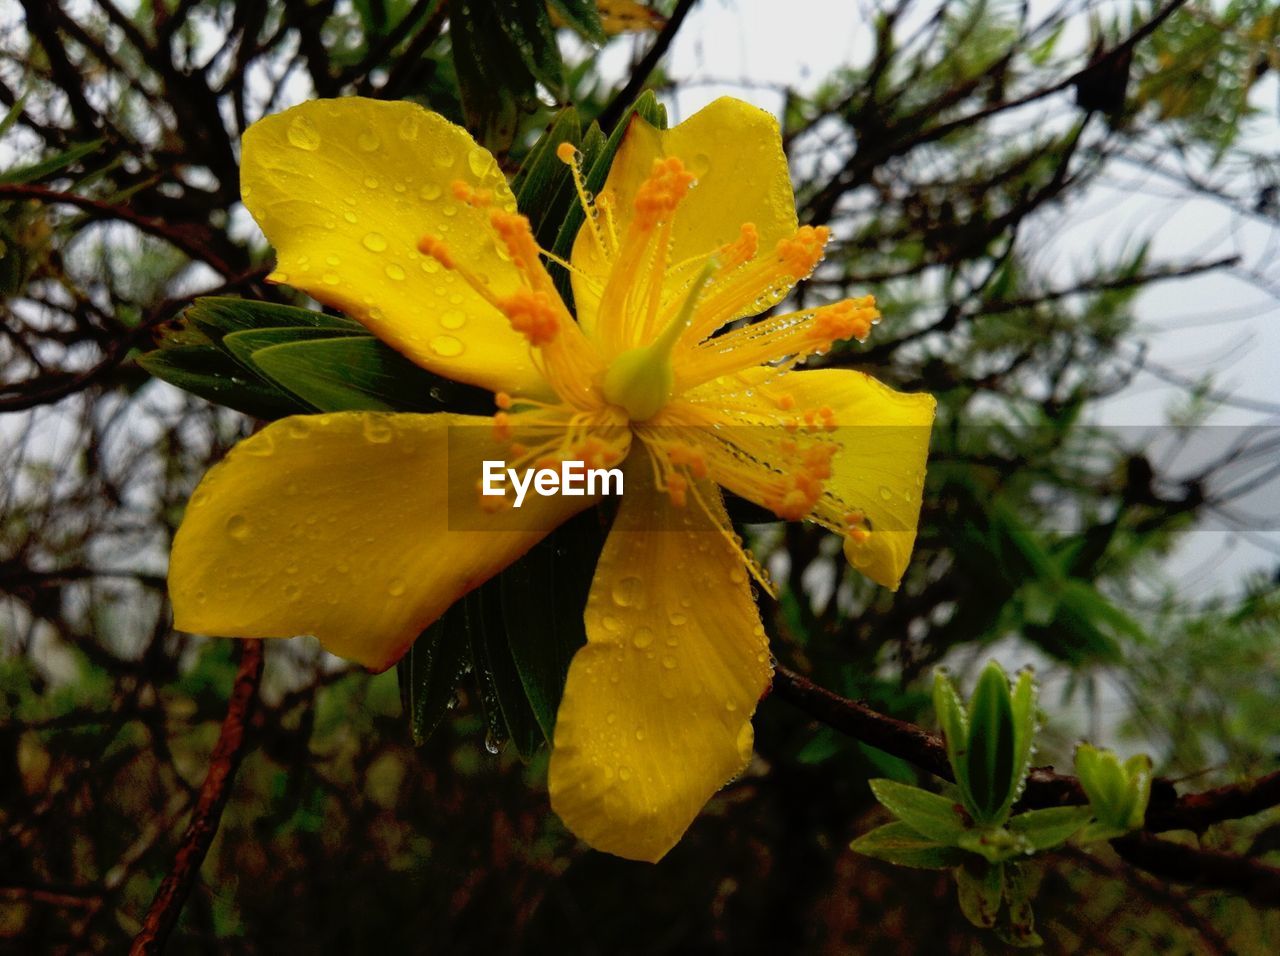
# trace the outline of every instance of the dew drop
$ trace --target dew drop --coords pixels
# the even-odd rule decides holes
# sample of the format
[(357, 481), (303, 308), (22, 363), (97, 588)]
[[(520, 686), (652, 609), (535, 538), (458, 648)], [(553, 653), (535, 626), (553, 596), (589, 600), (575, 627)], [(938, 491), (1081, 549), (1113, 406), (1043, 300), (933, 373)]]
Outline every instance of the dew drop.
[(327, 255), (325, 261), (327, 265), (336, 267), (340, 265), (341, 259), (335, 255)]
[(399, 265), (392, 263), (385, 266), (385, 274), (391, 279), (397, 281), (403, 281), (406, 277), (405, 270)]
[(430, 345), (433, 351), (438, 355), (444, 357), (456, 357), (464, 352), (464, 344), (457, 338), (450, 335), (438, 335), (431, 340)]
[(368, 189), (373, 190), (378, 188), (379, 184), (378, 180), (374, 177), (365, 177), (362, 184)]
[(339, 276), (335, 273), (331, 272), (326, 272), (321, 277), (323, 282), (328, 285), (337, 285), (340, 280)]
[(893, 493), (891, 489), (883, 485), (879, 489), (879, 494), (883, 501), (890, 501), (893, 497)]
[(678, 661), (673, 655), (665, 655), (662, 659), (662, 665), (665, 669), (672, 670), (676, 669), (678, 666)]
[(443, 313), (439, 318), (439, 322), (441, 326), (447, 329), (457, 329), (462, 327), (466, 322), (466, 315), (462, 312), (458, 310), (450, 310)]
[(226, 529), (229, 536), (234, 539), (240, 541), (246, 540), (251, 536), (251, 531), (246, 517), (241, 514), (233, 514), (226, 520)]
[(435, 161), (436, 165), (442, 168), (450, 168), (454, 165), (455, 161), (454, 155), (446, 150), (442, 150), (436, 154)]
[(289, 583), (283, 587), (284, 596), (291, 601), (297, 601), (301, 596), (301, 589), (296, 583)]
[(736, 584), (740, 584), (745, 582), (747, 578), (746, 572), (740, 567), (734, 567), (729, 574), (730, 581)]
[(419, 191), (419, 196), (422, 200), (430, 202), (439, 199), (442, 194), (442, 189), (438, 184), (430, 183), (423, 186)]
[(621, 607), (639, 606), (642, 599), (642, 580), (635, 576), (627, 576), (617, 581), (614, 585), (612, 595), (615, 603)]
[(490, 170), (493, 164), (493, 161), (488, 152), (481, 148), (477, 147), (471, 150), (468, 155), (468, 163), (472, 173), (478, 177), (484, 177)]
[(315, 124), (308, 118), (304, 116), (296, 116), (291, 120), (285, 135), (292, 146), (307, 151), (315, 151), (321, 146), (321, 136)]
[(364, 420), (363, 425), (363, 433), (366, 440), (371, 443), (380, 444), (389, 442), (393, 436), (392, 428), (384, 419), (371, 417)]
[(616, 633), (620, 631), (622, 626), (621, 622), (617, 616), (605, 614), (602, 619), (603, 628), (611, 632)]
[(381, 143), (377, 133), (370, 129), (366, 129), (359, 134), (356, 141), (359, 149), (366, 152), (371, 152), (375, 151), (380, 147)]
[(688, 618), (686, 614), (677, 611), (669, 614), (669, 622), (674, 626), (682, 626), (687, 623)]
[(645, 732), (641, 729), (637, 729), (635, 732), (635, 739), (638, 741), (643, 741), (645, 738)]
[(405, 582), (399, 578), (394, 578), (388, 583), (387, 593), (393, 597), (399, 597), (405, 594), (406, 588)]
[(447, 217), (452, 217), (456, 216), (458, 209), (457, 205), (452, 203), (447, 203), (442, 208), (442, 213)]
[(640, 626), (635, 631), (632, 637), (633, 646), (638, 649), (642, 649), (652, 645), (654, 638), (654, 633), (652, 629), (646, 626)]
[(289, 280), (287, 273), (277, 270), (270, 272), (265, 278), (268, 282), (277, 283), (287, 283)]
[(485, 749), (490, 755), (497, 756), (500, 752), (501, 746), (495, 734), (491, 731), (487, 731), (485, 736), (484, 743)]
[(398, 125), (397, 132), (400, 138), (405, 141), (413, 141), (417, 140), (419, 133), (421, 119), (419, 115), (415, 114), (409, 114)]
[(382, 252), (386, 250), (388, 245), (387, 241), (384, 236), (376, 232), (370, 232), (363, 237), (362, 244), (369, 250), (375, 252)]
[(358, 222), (358, 218), (354, 212), (347, 210), (349, 211), (344, 212), (343, 217), (346, 222), (350, 224), (354, 224)]
[(618, 769), (618, 775), (619, 779), (624, 782), (630, 780), (632, 776), (632, 772), (630, 768), (625, 766)]

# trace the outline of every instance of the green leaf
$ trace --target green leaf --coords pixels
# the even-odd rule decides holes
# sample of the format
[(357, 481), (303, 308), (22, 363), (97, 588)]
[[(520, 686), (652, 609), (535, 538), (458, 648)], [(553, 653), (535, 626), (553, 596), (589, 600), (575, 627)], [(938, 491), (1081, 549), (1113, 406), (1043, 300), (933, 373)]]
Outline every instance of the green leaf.
[(1112, 751), (1092, 747), (1088, 744), (1079, 744), (1075, 756), (1075, 769), (1081, 785), (1089, 799), (1096, 822), (1084, 835), (1088, 840), (1109, 839), (1142, 826), (1149, 800), (1151, 783), (1151, 760), (1145, 755), (1137, 755), (1122, 763)]
[(1033, 671), (1028, 667), (1019, 672), (1011, 697), (1011, 707), (1014, 737), (1013, 763), (1010, 789), (997, 815), (1001, 818), (1008, 814), (1013, 804), (1020, 795), (1031, 768), (1037, 721), (1036, 703), (1038, 690)]
[(962, 807), (946, 797), (918, 788), (886, 779), (872, 779), (869, 784), (877, 800), (898, 818), (925, 837), (947, 844), (953, 844), (966, 829), (967, 816)]
[(491, 400), (482, 400), (478, 390), (443, 379), (419, 367), (377, 339), (367, 336), (346, 336), (274, 345), (251, 353), (252, 364), (272, 381), (324, 411), (359, 410), (439, 411), (447, 406), (455, 410), (463, 407), (490, 410)]
[(424, 630), (397, 667), (403, 705), (409, 717), (411, 733), (415, 745), (421, 746), (430, 738), (456, 700), (455, 692), (469, 662), (469, 651), (465, 602), (459, 600), (434, 623)]
[(1031, 904), (1032, 881), (1029, 870), (1024, 864), (1009, 863), (1004, 865), (1004, 898), (1007, 905), (1006, 919), (996, 926), (996, 934), (1005, 942), (1020, 948), (1042, 947), (1043, 941), (1034, 929), (1034, 917)]
[(345, 330), (341, 331), (311, 326), (280, 327), (248, 329), (224, 334), (221, 340), (221, 346), (249, 369), (257, 370), (252, 360), (252, 354), (256, 351), (276, 345), (302, 341), (309, 341), (361, 334), (368, 336), (363, 331)]
[(200, 397), (257, 418), (271, 420), (294, 414), (316, 411), (314, 407), (244, 369), (229, 355), (214, 346), (190, 345), (153, 350), (139, 357), (136, 363), (154, 376)]
[(22, 184), (34, 182), (52, 175), (73, 164), (84, 157), (99, 150), (104, 144), (106, 140), (99, 139), (91, 142), (72, 146), (60, 153), (36, 163), (0, 172), (0, 184)]
[(500, 579), (502, 605), (510, 653), (523, 685), (527, 699), (547, 740), (552, 740), (557, 712), (572, 657), (586, 641), (583, 613), (597, 561), (605, 539), (600, 510), (591, 509), (563, 524), (505, 571)]
[(1013, 789), (1013, 776), (1015, 765), (1015, 732), (1008, 679), (998, 662), (990, 661), (981, 673), (969, 706), (969, 751), (967, 757), (967, 776), (976, 821), (982, 823), (1002, 823), (1001, 811)]
[(556, 154), (557, 146), (566, 141), (580, 148), (582, 137), (581, 121), (575, 108), (568, 107), (557, 114), (551, 125), (531, 151), (511, 184), (519, 209), (529, 217), (535, 236), (541, 245), (548, 247), (553, 242), (569, 208), (578, 202), (570, 169)]
[(549, 4), (562, 18), (565, 22), (585, 38), (597, 44), (604, 44), (608, 38), (603, 28), (596, 0), (549, 0)]
[(945, 869), (960, 865), (967, 856), (960, 850), (926, 838), (902, 822), (895, 822), (876, 828), (853, 841), (850, 846), (852, 850), (866, 856), (903, 866), (925, 869)]
[(510, 739), (523, 759), (529, 759), (543, 742), (543, 734), (528, 701), (508, 645), (498, 581), (491, 580), (467, 595), (468, 633), (474, 667), (487, 726), (486, 748), (495, 754), (504, 740)]
[(954, 870), (961, 911), (972, 925), (982, 928), (990, 928), (995, 926), (999, 913), (1004, 890), (1004, 868), (1002, 864), (990, 864), (979, 861), (969, 860)]
[(1092, 816), (1092, 810), (1086, 806), (1068, 806), (1033, 810), (1013, 816), (1008, 820), (1006, 827), (1012, 832), (1024, 838), (1033, 850), (1045, 850), (1063, 843), (1082, 829)]
[(363, 326), (349, 319), (306, 309), (274, 303), (229, 297), (200, 297), (186, 310), (183, 317), (207, 335), (212, 342), (220, 343), (224, 336), (238, 331), (271, 328), (315, 327), (344, 331), (365, 332)]
[(972, 810), (971, 801), (969, 797), (967, 776), (968, 720), (964, 707), (946, 671), (940, 668), (934, 672), (933, 703), (942, 730), (950, 764), (963, 798), (970, 803), (968, 809)]

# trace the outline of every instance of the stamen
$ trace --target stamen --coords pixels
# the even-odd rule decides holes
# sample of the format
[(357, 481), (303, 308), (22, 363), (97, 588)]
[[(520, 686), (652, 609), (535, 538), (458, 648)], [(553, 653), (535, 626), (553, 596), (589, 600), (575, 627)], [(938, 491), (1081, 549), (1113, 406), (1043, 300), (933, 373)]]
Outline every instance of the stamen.
[(584, 213), (586, 225), (602, 254), (608, 256), (610, 251), (606, 246), (598, 225), (595, 208), (590, 194), (587, 190), (581, 167), (582, 153), (571, 142), (560, 142), (556, 150), (557, 158), (569, 167), (579, 202)]

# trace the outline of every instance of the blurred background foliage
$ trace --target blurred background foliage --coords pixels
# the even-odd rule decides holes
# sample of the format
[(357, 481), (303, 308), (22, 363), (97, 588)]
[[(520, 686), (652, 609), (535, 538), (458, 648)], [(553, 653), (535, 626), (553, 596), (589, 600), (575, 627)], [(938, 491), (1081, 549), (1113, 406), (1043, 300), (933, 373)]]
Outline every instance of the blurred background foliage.
[[(1073, 273), (1046, 268), (1036, 246), (1117, 165), (1141, 168), (1168, 185), (1166, 204), (1194, 195), (1274, 229), (1280, 161), (1248, 135), (1252, 123), (1273, 122), (1280, 7), (1260, 0), (1153, 5), (892, 0), (867, 5), (865, 57), (803, 85), (776, 88), (803, 221), (831, 223), (835, 238), (824, 266), (795, 297), (802, 302), (873, 292), (888, 318), (865, 347), (830, 352), (820, 363), (863, 368), (903, 389), (932, 391), (941, 401), (916, 560), (896, 595), (849, 572), (830, 536), (808, 526), (751, 526), (748, 534), (783, 586), (763, 608), (779, 661), (898, 717), (931, 724), (925, 676), (944, 661), (964, 678), (988, 655), (1040, 667), (1049, 717), (1040, 761), (1063, 763), (1076, 736), (1153, 755), (1159, 772), (1198, 788), (1276, 769), (1280, 735), (1280, 598), (1274, 573), (1190, 589), (1168, 562), (1212, 527), (1265, 526), (1244, 504), (1276, 471), (1276, 430), (1240, 429), (1185, 460), (1222, 395), (1209, 380), (1192, 380), (1166, 427), (1151, 433), (1100, 428), (1095, 413), (1146, 361), (1134, 302), (1155, 284), (1204, 273), (1238, 274), (1275, 293), (1236, 259), (1156, 260), (1143, 236), (1117, 253), (1094, 248)], [(202, 472), (253, 426), (252, 419), (155, 381), (137, 362), (195, 295), (218, 294), (305, 306), (265, 280), (272, 257), (238, 200), (237, 138), (253, 119), (308, 97), (353, 94), (414, 99), (470, 127), (513, 174), (565, 102), (610, 131), (645, 80), (666, 100), (680, 88), (655, 65), (694, 4), (439, 0), (4, 0), (0, 5), (0, 294), (0, 947), (17, 952), (116, 952), (128, 944), (170, 862), (215, 742), (235, 667), (235, 644), (173, 633), (164, 594), (165, 554), (186, 500)], [(817, 724), (782, 700), (765, 700), (756, 719), (758, 756), (659, 866), (626, 863), (579, 847), (547, 809), (544, 755), (489, 754), (478, 694), (466, 684), (434, 736), (415, 748), (393, 674), (368, 676), (300, 641), (272, 642), (251, 745), (218, 836), (173, 943), (176, 952), (611, 952), (972, 952), (993, 945), (962, 921), (945, 876), (896, 870), (848, 852), (848, 840), (878, 822), (865, 778), (916, 779), (911, 766)], [(1062, 854), (1045, 867), (1036, 909), (1048, 949), (1059, 952), (1274, 952), (1277, 916), (1225, 894), (1168, 885), (1124, 866), (1106, 849)], [(1205, 844), (1275, 861), (1280, 821), (1274, 813), (1209, 831)], [(634, 52), (619, 76), (599, 65), (619, 44)], [(760, 5), (719, 3), (747, 29)], [(1123, 41), (1158, 16), (1162, 23), (1130, 48)]]

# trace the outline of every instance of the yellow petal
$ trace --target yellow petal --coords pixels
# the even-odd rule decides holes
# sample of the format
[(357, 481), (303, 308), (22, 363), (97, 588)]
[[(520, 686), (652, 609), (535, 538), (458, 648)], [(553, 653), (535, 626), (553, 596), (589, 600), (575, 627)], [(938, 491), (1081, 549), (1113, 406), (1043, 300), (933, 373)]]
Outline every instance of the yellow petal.
[(483, 459), (503, 459), (504, 449), (493, 441), (491, 420), (469, 416), (351, 413), (284, 418), (242, 442), (205, 476), (192, 498), (172, 548), (169, 583), (176, 628), (218, 636), (271, 637), (314, 634), (329, 651), (377, 670), (396, 661), (420, 632), (458, 598), (502, 569), (568, 516), (591, 502), (589, 498), (528, 495), (520, 509), (491, 514), (481, 510), (477, 486)]
[[(778, 123), (772, 115), (738, 99), (720, 98), (672, 129), (658, 130), (640, 117), (633, 117), (609, 173), (603, 193), (610, 193), (620, 235), (631, 220), (636, 192), (658, 158), (676, 155), (697, 177), (697, 183), (679, 207), (674, 217), (671, 260), (676, 264), (692, 256), (704, 256), (737, 239), (744, 222), (756, 225), (761, 250), (772, 250), (778, 241), (793, 235), (797, 228), (794, 196)], [(602, 285), (609, 269), (588, 229), (583, 228), (575, 240), (571, 262), (589, 278), (587, 283), (575, 277), (574, 292), (581, 322), (591, 327), (596, 299), (591, 287)], [(781, 289), (775, 298), (753, 309), (758, 313), (783, 298), (787, 290)], [(676, 284), (688, 283), (688, 274), (675, 277)]]
[(844, 544), (845, 554), (855, 568), (880, 585), (896, 590), (907, 567), (916, 537), (931, 428), (937, 403), (930, 394), (897, 392), (866, 373), (842, 369), (822, 369), (794, 372), (777, 379), (777, 388), (794, 396), (798, 408), (829, 406), (833, 410), (841, 449), (833, 460), (833, 475), (827, 485), (839, 498), (866, 513), (872, 532), (864, 542), (848, 536)]
[(514, 199), (493, 158), (463, 129), (413, 103), (354, 98), (311, 101), (253, 124), (244, 134), (241, 177), (244, 202), (278, 253), (277, 278), (360, 320), (385, 341), (422, 366), (453, 379), (515, 394), (544, 390), (523, 338), (457, 275), (417, 251), (417, 241), (426, 234), (444, 239), (455, 259), (489, 280), (492, 292), (505, 296), (521, 285), (515, 267), (499, 253), (485, 212), (457, 201), (451, 188), (454, 181), (493, 191), (496, 205), (514, 210)]
[[(625, 496), (596, 571), (585, 616), (588, 642), (573, 658), (557, 719), (549, 779), (552, 807), (571, 830), (594, 847), (627, 858), (656, 862), (675, 844), (709, 798), (747, 764), (753, 741), (751, 717), (772, 676), (768, 649), (740, 556), (692, 499), (686, 508), (675, 508), (653, 488), (648, 461), (639, 452), (627, 462)], [(716, 488), (703, 482), (704, 495), (722, 523), (727, 524)]]

